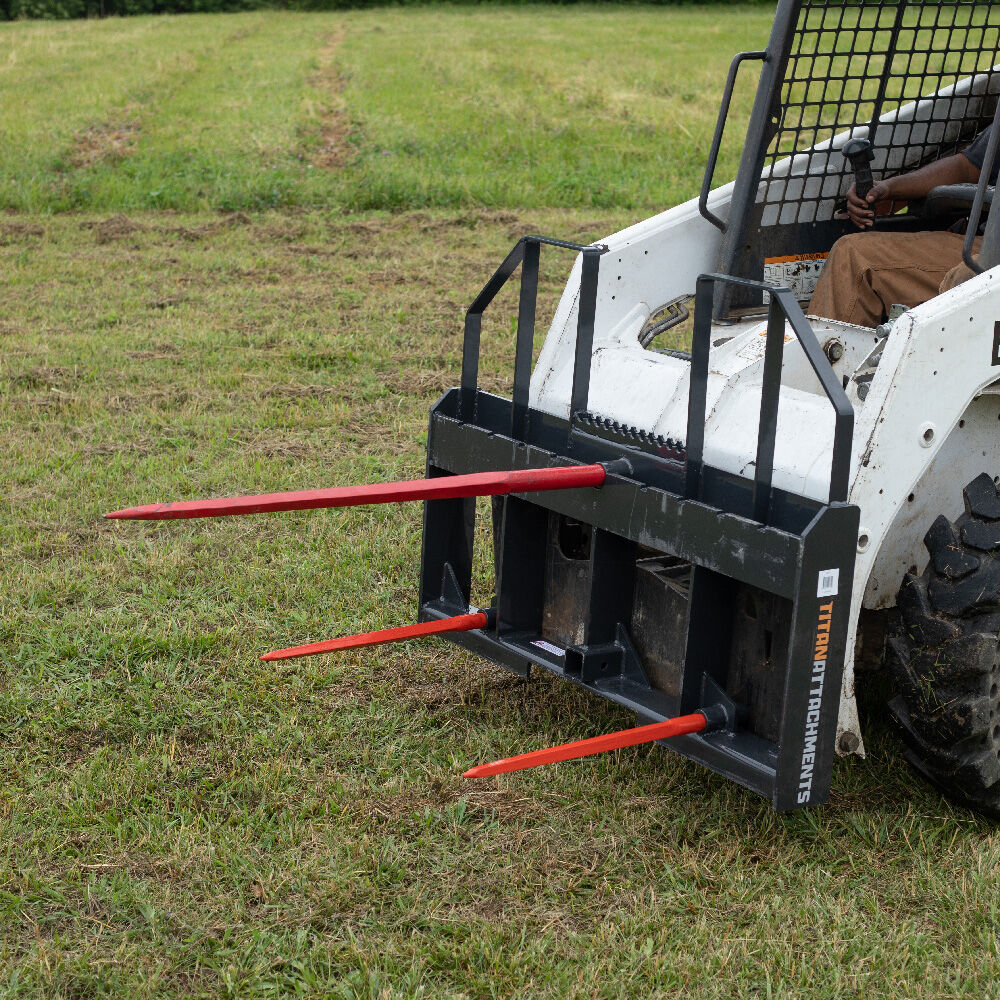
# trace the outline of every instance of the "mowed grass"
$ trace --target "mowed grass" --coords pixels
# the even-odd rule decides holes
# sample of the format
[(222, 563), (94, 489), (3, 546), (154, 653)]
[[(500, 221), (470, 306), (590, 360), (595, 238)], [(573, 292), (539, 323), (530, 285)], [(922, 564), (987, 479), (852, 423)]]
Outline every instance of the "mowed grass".
[[(693, 138), (651, 151), (612, 110), (611, 85), (642, 60), (679, 80), (764, 38), (767, 14), (756, 9), (668, 10), (588, 8), (361, 12), (343, 16), (262, 14), (0, 27), (15, 65), (35, 67), (34, 86), (3, 68), (3, 87), (23, 89), (0, 112), (5, 137), (20, 129), (20, 152), (0, 145), (5, 214), (0, 217), (0, 470), (0, 649), (0, 997), (56, 997), (631, 998), (646, 997), (998, 997), (1000, 838), (994, 826), (953, 808), (911, 776), (884, 721), (879, 686), (863, 677), (869, 759), (838, 761), (831, 804), (819, 810), (777, 817), (767, 803), (655, 746), (476, 783), (458, 777), (469, 764), (633, 724), (629, 715), (543, 675), (526, 684), (442, 641), (268, 665), (256, 658), (270, 648), (414, 619), (421, 511), (412, 506), (153, 524), (102, 521), (101, 512), (134, 503), (400, 478), (422, 474), (427, 408), (458, 377), (462, 312), (519, 234), (536, 230), (586, 242), (623, 226), (661, 199), (652, 179), (696, 188), (702, 152)], [(624, 203), (608, 210), (581, 185), (558, 196), (543, 171), (573, 146), (549, 126), (562, 119), (581, 136), (603, 134), (608, 168), (594, 177)], [(483, 383), (508, 391), (517, 293), (508, 289), (484, 330)], [(504, 117), (541, 137), (534, 172), (516, 158), (501, 169), (488, 157), (507, 141), (489, 123)], [(555, 90), (587, 58), (607, 113), (577, 111)], [(554, 252), (543, 259), (542, 312), (551, 313), (569, 263)], [(489, 534), (484, 520), (474, 600), (489, 601)], [(485, 72), (447, 56), (488, 51), (491, 32), (502, 41)], [(370, 190), (396, 211), (349, 211)], [(697, 120), (710, 127), (721, 68)], [(75, 97), (48, 80), (64, 71), (80, 83)], [(285, 192), (274, 203), (313, 207), (267, 211), (269, 183)], [(567, 158), (567, 175), (586, 178), (587, 158)], [(674, 63), (646, 55), (660, 46), (677, 47)], [(509, 66), (536, 67), (521, 88)], [(552, 73), (527, 53), (555, 53)], [(439, 87), (428, 64), (456, 74)]]
[[(692, 197), (700, 182), (726, 69), (733, 52), (762, 45), (770, 25), (767, 8), (585, 8), (430, 8), (350, 12), (336, 15), (257, 12), (230, 15), (141, 17), (88, 22), (0, 24), (0, 208), (20, 211), (178, 209), (239, 210), (301, 205), (391, 209), (435, 206), (658, 208)], [(735, 170), (752, 88), (750, 71), (733, 105), (734, 123), (718, 170), (728, 180)]]
[[(80, 217), (5, 221), (0, 259), (5, 281), (0, 420), (6, 502), (0, 514), (0, 638), (6, 655), (0, 697), (0, 995), (13, 997), (186, 996), (489, 997), (996, 996), (999, 838), (994, 828), (950, 807), (910, 776), (875, 709), (867, 759), (838, 763), (832, 804), (812, 812), (777, 817), (767, 803), (655, 746), (473, 784), (458, 777), (471, 763), (627, 726), (631, 717), (544, 676), (525, 684), (441, 641), (265, 666), (256, 657), (268, 648), (413, 620), (421, 517), (418, 507), (361, 509), (163, 524), (103, 522), (102, 511), (153, 500), (368, 481), (421, 474), (427, 407), (458, 371), (462, 308), (519, 232), (540, 229), (587, 241), (625, 220), (564, 211), (539, 213), (331, 215)], [(485, 335), (485, 383), (506, 390), (512, 347), (509, 295)], [(548, 268), (542, 298), (551, 309), (562, 275)], [(476, 599), (488, 600), (488, 578), (479, 576)]]
[(228, 209), (323, 201), (330, 182), (313, 175), (304, 155), (320, 143), (320, 122), (335, 94), (318, 84), (330, 35), (338, 28), (329, 18), (280, 16), (257, 12), (230, 16), (146, 17), (80, 22), (7, 23), (0, 25), (0, 81), (5, 97), (0, 117), (0, 207), (23, 211), (205, 207)]

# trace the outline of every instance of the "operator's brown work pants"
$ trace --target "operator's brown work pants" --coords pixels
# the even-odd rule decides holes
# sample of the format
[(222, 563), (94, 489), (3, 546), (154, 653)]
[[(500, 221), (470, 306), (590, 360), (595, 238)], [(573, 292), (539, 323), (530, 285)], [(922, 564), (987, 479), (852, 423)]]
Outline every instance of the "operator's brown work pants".
[[(916, 306), (966, 280), (973, 274), (962, 262), (963, 235), (949, 232), (892, 233), (874, 231), (846, 235), (836, 242), (822, 271), (808, 308), (810, 314), (872, 328), (885, 320), (892, 305)], [(977, 239), (974, 245), (976, 252), (981, 241)]]

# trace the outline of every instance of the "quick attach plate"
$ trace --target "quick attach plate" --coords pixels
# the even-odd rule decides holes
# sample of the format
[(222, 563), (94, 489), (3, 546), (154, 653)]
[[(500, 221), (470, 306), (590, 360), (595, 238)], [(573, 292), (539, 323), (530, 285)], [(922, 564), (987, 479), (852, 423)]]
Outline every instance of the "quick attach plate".
[[(737, 713), (731, 728), (672, 739), (669, 745), (685, 756), (768, 797), (779, 811), (825, 802), (829, 793), (852, 584), (859, 513), (853, 504), (817, 502), (787, 493), (771, 505), (772, 523), (764, 525), (751, 518), (753, 483), (705, 467), (703, 500), (695, 501), (683, 497), (684, 467), (676, 458), (649, 454), (645, 447), (626, 447), (598, 434), (531, 410), (525, 441), (510, 437), (511, 403), (479, 393), (473, 422), (459, 419), (459, 390), (451, 390), (432, 410), (428, 441), (428, 474), (438, 475), (615, 460), (627, 456), (634, 470), (629, 476), (609, 475), (603, 487), (504, 497), (494, 506), (495, 628), (456, 634), (449, 639), (524, 676), (537, 665), (635, 712), (642, 721), (656, 721), (698, 710), (704, 698), (706, 678), (736, 701), (741, 700), (733, 689), (734, 620), (748, 587), (785, 602), (788, 629), (773, 666), (774, 732), (768, 739)], [(691, 563), (691, 586), (678, 694), (653, 687), (629, 634), (638, 559), (651, 551)], [(474, 500), (442, 500), (425, 504), (419, 616), (426, 621), (467, 611), (471, 586)], [(546, 638), (543, 617), (543, 591), (550, 518), (556, 514), (590, 527), (591, 537), (581, 600), (581, 641), (566, 646)]]

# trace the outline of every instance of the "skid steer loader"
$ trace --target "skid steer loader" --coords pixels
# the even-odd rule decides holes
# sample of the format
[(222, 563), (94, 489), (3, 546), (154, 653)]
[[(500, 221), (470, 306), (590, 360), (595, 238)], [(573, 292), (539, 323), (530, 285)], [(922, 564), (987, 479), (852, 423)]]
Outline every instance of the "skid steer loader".
[[(854, 228), (841, 213), (850, 184), (904, 172), (962, 149), (995, 121), (1000, 91), (1000, 2), (780, 0), (766, 50), (737, 54), (728, 74), (700, 197), (588, 246), (530, 235), (519, 241), (467, 312), (461, 378), (431, 409), (425, 485), (397, 484), (376, 494), (368, 488), (153, 507), (112, 516), (191, 516), (425, 498), (418, 626), (286, 651), (290, 655), (436, 632), (522, 675), (541, 667), (633, 711), (645, 724), (615, 746), (665, 736), (679, 753), (770, 798), (780, 811), (825, 801), (836, 754), (864, 753), (854, 694), (857, 659), (887, 657), (896, 690), (891, 706), (913, 766), (957, 802), (1000, 817), (1000, 278), (1000, 210), (986, 185), (1000, 132), (995, 126), (979, 184), (937, 192), (876, 224), (903, 232), (951, 227), (964, 218), (971, 279), (876, 328), (853, 326), (802, 312), (833, 242)], [(519, 267), (520, 297), (511, 398), (477, 387), (482, 315)], [(745, 64), (759, 64), (759, 80), (736, 180), (713, 190), (713, 177), (738, 73)], [(542, 247), (573, 251), (577, 259), (532, 372), (536, 293)], [(488, 610), (470, 607), (476, 495), (493, 495), (495, 596)], [(657, 347), (659, 335), (686, 318), (694, 301), (691, 353)], [(970, 252), (990, 204), (978, 260)]]

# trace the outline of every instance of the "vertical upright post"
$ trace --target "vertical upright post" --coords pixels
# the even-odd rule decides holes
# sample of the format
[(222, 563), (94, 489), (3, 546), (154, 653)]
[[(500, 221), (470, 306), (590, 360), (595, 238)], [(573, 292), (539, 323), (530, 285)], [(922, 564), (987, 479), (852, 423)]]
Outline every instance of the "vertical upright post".
[(570, 408), (570, 425), (575, 414), (588, 410), (590, 376), (593, 347), (597, 292), (601, 249), (596, 247), (587, 247), (582, 252), (581, 280), (573, 378)]
[(460, 417), (464, 420), (473, 420), (477, 390), (480, 344), (483, 313), (499, 292), (523, 258), (526, 239), (522, 237), (510, 252), (470, 306), (466, 313), (462, 360), (462, 373), (460, 399)]
[(786, 318), (793, 328), (805, 356), (835, 411), (834, 442), (831, 464), (830, 502), (845, 502), (849, 493), (854, 419), (854, 412), (841, 383), (815, 336), (809, 323), (791, 291), (783, 287), (773, 287), (769, 290), (773, 299), (777, 300)]
[(467, 422), (473, 419), (478, 380), (478, 369), (482, 321), (482, 313), (470, 311), (466, 314), (463, 346), (460, 391), (460, 418)]
[(535, 636), (541, 632), (542, 624), (547, 531), (549, 514), (544, 508), (515, 496), (504, 498), (500, 531), (496, 586), (497, 616), (497, 631), (500, 636), (523, 634)]
[[(986, 190), (992, 173), (1000, 137), (1000, 129), (997, 124), (1000, 120), (1000, 103), (994, 114), (993, 123), (967, 225), (963, 246), (963, 262), (976, 274), (982, 273), (985, 269), (972, 255), (975, 237), (980, 225)], [(991, 252), (995, 254), (996, 224), (989, 226), (989, 215), (982, 242), (980, 257), (985, 250), (987, 261)]]
[(772, 482), (784, 341), (785, 317), (777, 297), (772, 295), (769, 307), (766, 345), (762, 381), (762, 389), (756, 458), (753, 503), (753, 518), (765, 524), (768, 518)]
[(798, 561), (779, 736), (773, 806), (780, 811), (821, 803), (828, 799), (835, 748), (843, 671), (847, 652), (847, 640), (855, 563), (854, 541), (859, 527), (859, 507), (837, 504), (824, 508), (806, 529)]
[(524, 255), (521, 264), (521, 278), (512, 399), (512, 412), (511, 433), (513, 437), (522, 439), (526, 436), (534, 334), (540, 251), (540, 243), (533, 241), (527, 241), (524, 248)]
[[(428, 500), (424, 504), (420, 581), (419, 607), (446, 598), (460, 597), (458, 604), (460, 609), (467, 609), (471, 594), (471, 590), (476, 502), (475, 498)], [(428, 464), (427, 468), (428, 478), (447, 475), (447, 471)], [(433, 420), (429, 440), (429, 448), (433, 439)], [(446, 586), (446, 582), (453, 583), (453, 587)]]
[(690, 369), (688, 411), (686, 443), (686, 469), (685, 494), (688, 499), (699, 499), (701, 490), (707, 397), (707, 384), (711, 335), (712, 312), (715, 282), (713, 277), (703, 275), (698, 278), (696, 286), (694, 323)]
[(689, 597), (688, 622), (678, 706), (680, 711), (687, 711), (686, 706), (697, 706), (701, 704), (703, 675), (708, 673), (722, 689), (726, 686), (728, 669), (732, 654), (732, 633), (734, 618), (734, 605), (740, 586), (736, 580), (695, 564), (692, 569)]
[(618, 625), (628, 627), (631, 621), (635, 584), (637, 549), (636, 543), (601, 529), (594, 529), (591, 537), (590, 566), (591, 580), (584, 624), (584, 643), (590, 645), (605, 644), (615, 642)]

